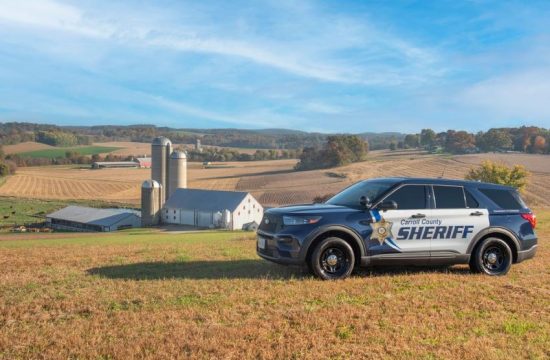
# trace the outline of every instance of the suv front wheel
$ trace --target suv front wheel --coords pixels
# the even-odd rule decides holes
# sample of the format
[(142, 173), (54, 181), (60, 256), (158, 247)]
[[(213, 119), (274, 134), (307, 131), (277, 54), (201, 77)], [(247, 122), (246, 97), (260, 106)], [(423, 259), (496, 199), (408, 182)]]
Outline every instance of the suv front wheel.
[(486, 238), (476, 249), (470, 263), (470, 267), (473, 272), (482, 273), (495, 276), (505, 275), (510, 270), (512, 263), (512, 252), (508, 244), (500, 238)]
[(315, 275), (324, 280), (330, 280), (343, 279), (349, 276), (353, 270), (355, 262), (355, 256), (352, 248), (347, 242), (340, 238), (330, 237), (320, 242), (315, 248), (309, 261), (309, 266)]

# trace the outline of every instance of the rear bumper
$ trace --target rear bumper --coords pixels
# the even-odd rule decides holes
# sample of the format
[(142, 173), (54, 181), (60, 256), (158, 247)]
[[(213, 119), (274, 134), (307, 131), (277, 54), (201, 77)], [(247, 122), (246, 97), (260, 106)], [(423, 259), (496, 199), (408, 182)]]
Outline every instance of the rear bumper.
[(535, 256), (537, 249), (537, 245), (533, 245), (530, 249), (519, 251), (517, 257), (517, 263), (533, 258)]

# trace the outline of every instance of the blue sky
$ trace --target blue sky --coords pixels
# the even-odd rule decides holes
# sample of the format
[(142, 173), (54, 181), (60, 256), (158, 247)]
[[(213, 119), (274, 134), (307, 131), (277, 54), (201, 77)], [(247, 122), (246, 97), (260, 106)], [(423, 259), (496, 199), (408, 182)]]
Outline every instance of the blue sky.
[(505, 126), (534, 125), (550, 128), (550, 1), (285, 1), (202, 1), (0, 0), (0, 121), (29, 121), (63, 125), (132, 124), (155, 124), (161, 126), (204, 128), (283, 128), (328, 132), (401, 131), (410, 132), (429, 127), (439, 130), (458, 128), (473, 131)]

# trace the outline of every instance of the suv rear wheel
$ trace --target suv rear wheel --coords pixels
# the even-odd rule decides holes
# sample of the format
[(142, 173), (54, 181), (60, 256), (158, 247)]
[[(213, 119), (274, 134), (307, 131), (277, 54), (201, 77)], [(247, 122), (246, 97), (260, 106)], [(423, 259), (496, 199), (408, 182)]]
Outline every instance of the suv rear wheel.
[(508, 244), (500, 238), (487, 238), (477, 247), (473, 255), (473, 257), (470, 263), (470, 267), (473, 272), (480, 272), (489, 275), (498, 276), (505, 275), (510, 270), (512, 262), (512, 252)]
[(355, 259), (354, 253), (352, 248), (347, 242), (340, 238), (330, 237), (320, 242), (315, 248), (309, 261), (309, 266), (310, 268), (316, 276), (324, 280), (330, 280), (343, 279), (349, 276), (352, 272), (354, 267)]

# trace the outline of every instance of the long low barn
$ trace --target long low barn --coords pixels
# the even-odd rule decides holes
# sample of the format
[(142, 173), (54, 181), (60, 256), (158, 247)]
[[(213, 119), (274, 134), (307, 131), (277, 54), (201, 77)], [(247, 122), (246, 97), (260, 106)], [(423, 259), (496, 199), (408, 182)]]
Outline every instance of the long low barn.
[(176, 190), (166, 202), (162, 211), (162, 221), (166, 224), (175, 224), (186, 225), (205, 228), (224, 228), (232, 230), (239, 230), (243, 229), (244, 225), (259, 224), (263, 216), (263, 208), (255, 198), (250, 193), (242, 192), (207, 190), (182, 188)]
[(92, 164), (92, 168), (94, 169), (109, 168), (135, 168), (140, 167), (140, 163), (139, 163), (135, 161), (119, 161), (107, 162), (103, 161), (105, 162), (93, 162)]
[(86, 232), (91, 231), (103, 232), (119, 230), (141, 226), (141, 217), (139, 211), (128, 209), (105, 209), (76, 206), (69, 206), (47, 215), (46, 217), (50, 227), (54, 229), (62, 230)]

